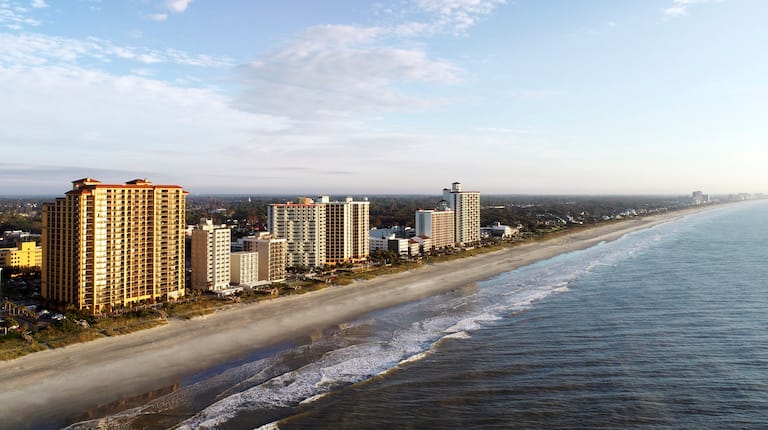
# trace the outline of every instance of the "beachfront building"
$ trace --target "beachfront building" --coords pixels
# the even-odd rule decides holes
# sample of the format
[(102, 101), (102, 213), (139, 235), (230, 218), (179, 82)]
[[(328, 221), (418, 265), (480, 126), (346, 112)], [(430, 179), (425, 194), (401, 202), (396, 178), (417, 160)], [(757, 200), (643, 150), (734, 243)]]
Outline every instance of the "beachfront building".
[(300, 198), (295, 202), (289, 202), (281, 204), (272, 204), (268, 206), (268, 230), (272, 236), (286, 239), (287, 247), (287, 259), (286, 263), (288, 267), (314, 268), (323, 266), (326, 258), (326, 204), (316, 203), (310, 198)]
[(30, 268), (42, 266), (42, 247), (38, 245), (33, 241), (19, 243), (17, 247), (0, 248), (0, 268)]
[(454, 211), (447, 208), (444, 201), (440, 209), (432, 210), (417, 210), (415, 215), (416, 235), (429, 237), (430, 241), (431, 249), (440, 249), (449, 246), (455, 245), (455, 222)]
[(283, 238), (279, 238), (265, 233), (262, 233), (257, 240), (257, 248), (259, 256), (259, 269), (258, 278), (259, 282), (266, 283), (280, 282), (286, 280), (287, 254), (288, 250), (287, 239)]
[(251, 236), (240, 239), (243, 251), (250, 252), (256, 252), (258, 255), (258, 285), (286, 280), (287, 254), (287, 239), (277, 237), (268, 233), (262, 233), (257, 236)]
[(350, 262), (355, 263), (364, 261), (368, 258), (370, 249), (369, 236), (369, 213), (370, 202), (366, 200), (360, 201), (354, 201), (351, 196), (342, 201), (330, 201), (329, 196), (320, 196), (318, 202), (325, 205), (326, 223), (326, 237), (325, 264), (333, 265)]
[(231, 230), (225, 225), (214, 225), (211, 219), (201, 219), (199, 224), (193, 230), (191, 236), (191, 288), (216, 292), (220, 292), (228, 289), (230, 282), (230, 264)]
[(258, 279), (259, 269), (259, 253), (254, 251), (241, 251), (230, 253), (230, 284), (244, 287), (252, 287), (260, 284)]
[(43, 206), (42, 251), (43, 255), (41, 297), (48, 305), (61, 307), (71, 305), (80, 310), (97, 313), (143, 301), (150, 302), (183, 296), (185, 292), (185, 209), (187, 192), (177, 185), (156, 185), (146, 180), (137, 179), (123, 184), (104, 184), (89, 177), (72, 182), (74, 187), (66, 195)]
[(454, 211), (454, 217), (455, 241), (460, 244), (468, 244), (480, 241), (480, 191), (463, 191), (460, 182), (454, 182), (450, 189), (443, 189), (443, 199), (448, 203), (448, 207)]

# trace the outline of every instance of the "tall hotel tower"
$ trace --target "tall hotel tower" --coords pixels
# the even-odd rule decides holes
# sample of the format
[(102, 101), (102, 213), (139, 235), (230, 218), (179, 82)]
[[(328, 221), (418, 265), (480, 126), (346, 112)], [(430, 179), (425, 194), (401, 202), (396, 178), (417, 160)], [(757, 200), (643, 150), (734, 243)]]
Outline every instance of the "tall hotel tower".
[(201, 219), (199, 225), (192, 231), (191, 244), (191, 263), (192, 267), (191, 278), (191, 288), (214, 291), (228, 290), (230, 282), (230, 262), (231, 232), (230, 228), (224, 225), (218, 226), (208, 219)]
[(314, 202), (310, 198), (300, 198), (296, 203), (290, 202), (279, 204), (272, 204), (268, 206), (268, 229), (273, 236), (286, 239), (287, 245), (287, 251), (286, 266), (300, 266), (310, 268), (323, 266), (326, 258), (326, 205)]
[(355, 201), (349, 196), (343, 201), (329, 201), (329, 196), (320, 196), (319, 201), (326, 205), (326, 263), (334, 265), (349, 262), (355, 263), (365, 261), (370, 253), (369, 221), (370, 202), (366, 200), (360, 201)]
[(464, 244), (476, 242), (480, 240), (480, 191), (462, 191), (461, 183), (453, 182), (451, 189), (443, 189), (443, 199), (448, 202), (448, 206), (454, 211), (455, 240), (457, 243)]
[(43, 206), (43, 261), (41, 294), (44, 301), (55, 306), (73, 305), (77, 309), (98, 313), (141, 301), (154, 301), (183, 296), (185, 292), (185, 206), (187, 192), (177, 185), (155, 185), (148, 181), (138, 179), (123, 184), (111, 185), (89, 178), (73, 181), (73, 189), (63, 197)]

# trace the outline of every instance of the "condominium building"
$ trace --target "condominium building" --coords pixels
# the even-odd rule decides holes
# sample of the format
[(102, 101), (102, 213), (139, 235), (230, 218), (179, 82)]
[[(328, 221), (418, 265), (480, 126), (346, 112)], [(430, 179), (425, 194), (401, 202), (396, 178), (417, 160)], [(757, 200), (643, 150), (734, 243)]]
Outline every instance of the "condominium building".
[(370, 202), (366, 200), (360, 201), (355, 201), (349, 196), (343, 201), (330, 201), (328, 196), (320, 196), (319, 202), (325, 205), (326, 221), (326, 241), (325, 260), (326, 264), (336, 265), (340, 263), (365, 261), (368, 257), (370, 252), (369, 225)]
[(279, 238), (266, 234), (261, 234), (257, 241), (257, 248), (259, 256), (259, 266), (258, 281), (267, 283), (278, 282), (286, 280), (287, 254), (288, 247), (286, 238)]
[(178, 185), (156, 185), (146, 180), (137, 179), (123, 184), (105, 184), (90, 178), (73, 181), (73, 189), (54, 202), (44, 205), (42, 238), (43, 260), (41, 297), (51, 306), (73, 305), (77, 309), (97, 313), (143, 301), (149, 302), (184, 296), (185, 247), (184, 243), (186, 192)]
[(430, 244), (433, 249), (438, 249), (455, 245), (455, 218), (454, 211), (446, 208), (435, 210), (418, 210), (415, 217), (416, 231), (416, 236), (427, 236), (430, 240)]
[(196, 289), (214, 291), (228, 290), (230, 282), (230, 260), (231, 232), (230, 228), (224, 225), (216, 226), (210, 219), (202, 219), (192, 232), (191, 239), (191, 287)]
[(268, 230), (274, 237), (286, 239), (287, 249), (287, 257), (286, 266), (291, 267), (300, 267), (311, 268), (324, 266), (326, 258), (326, 204), (316, 203), (311, 199), (307, 198), (301, 198), (296, 202), (289, 202), (281, 204), (273, 204), (268, 206)]
[(0, 248), (0, 268), (11, 267), (25, 268), (42, 267), (42, 247), (38, 245), (33, 241), (19, 243), (17, 247), (4, 248)]
[(230, 282), (237, 285), (250, 287), (258, 285), (260, 283), (258, 278), (259, 256), (258, 252), (254, 251), (243, 251), (239, 252), (232, 252), (230, 256)]
[(443, 189), (443, 199), (448, 203), (448, 207), (454, 211), (455, 242), (463, 244), (477, 242), (480, 240), (480, 191), (463, 191), (460, 182), (453, 182), (451, 189)]

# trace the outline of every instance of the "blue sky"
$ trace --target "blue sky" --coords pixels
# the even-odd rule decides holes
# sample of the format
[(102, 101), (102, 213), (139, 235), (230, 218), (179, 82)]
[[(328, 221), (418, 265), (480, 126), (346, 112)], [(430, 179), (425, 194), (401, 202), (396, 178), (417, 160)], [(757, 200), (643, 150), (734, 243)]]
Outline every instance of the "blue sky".
[(436, 193), (455, 180), (484, 193), (563, 194), (685, 194), (698, 189), (711, 193), (768, 192), (768, 49), (768, 2), (761, 0), (505, 0), (289, 1), (270, 2), (211, 0), (0, 0), (0, 194), (60, 194), (70, 189), (70, 181), (87, 176), (118, 183), (139, 177), (162, 183), (180, 184), (193, 193), (283, 193), (314, 194)]

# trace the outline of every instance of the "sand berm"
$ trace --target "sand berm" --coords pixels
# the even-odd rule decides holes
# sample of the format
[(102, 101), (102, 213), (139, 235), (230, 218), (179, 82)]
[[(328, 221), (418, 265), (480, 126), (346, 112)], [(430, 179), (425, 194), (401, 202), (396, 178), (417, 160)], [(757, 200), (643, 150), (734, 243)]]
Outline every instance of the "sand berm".
[(30, 421), (50, 420), (59, 422), (102, 404), (137, 395), (177, 382), (185, 377), (257, 350), (312, 334), (330, 326), (348, 321), (373, 311), (447, 291), (563, 253), (591, 247), (601, 242), (614, 240), (628, 233), (681, 217), (696, 209), (668, 213), (605, 224), (552, 238), (462, 259), (423, 266), (415, 270), (358, 282), (342, 287), (330, 287), (306, 294), (286, 297), (254, 304), (237, 306), (189, 321), (174, 320), (157, 328), (36, 353), (0, 364), (0, 428), (25, 428)]

